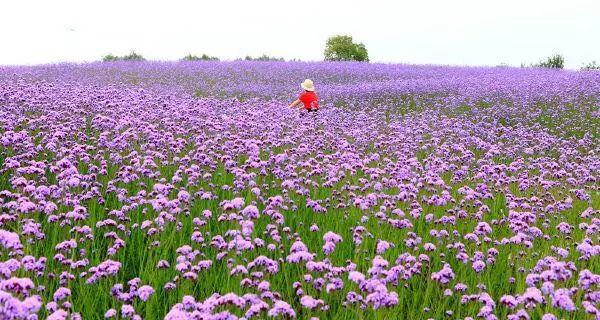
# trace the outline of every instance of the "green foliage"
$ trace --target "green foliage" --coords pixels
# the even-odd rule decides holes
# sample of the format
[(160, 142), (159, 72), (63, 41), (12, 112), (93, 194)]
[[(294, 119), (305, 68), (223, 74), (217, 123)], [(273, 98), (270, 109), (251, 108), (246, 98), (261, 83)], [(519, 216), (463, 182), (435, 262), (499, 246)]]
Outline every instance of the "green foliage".
[(585, 65), (580, 69), (583, 71), (587, 71), (600, 70), (600, 64), (599, 64), (595, 61), (593, 61)]
[(265, 54), (261, 55), (263, 56), (256, 57), (246, 56), (244, 59), (244, 60), (249, 61), (279, 61), (283, 62), (285, 60), (282, 58), (278, 58), (273, 56), (269, 56)]
[(555, 54), (555, 55), (549, 57), (544, 61), (542, 61), (536, 65), (534, 66), (539, 67), (557, 69), (563, 69), (564, 67), (564, 58), (563, 56), (559, 54)]
[(136, 51), (132, 51), (127, 55), (123, 56), (121, 59), (125, 61), (145, 61), (145, 58), (141, 55), (135, 52)]
[(219, 61), (219, 58), (214, 56), (210, 56), (206, 54), (202, 54), (201, 56), (191, 55), (193, 54), (188, 54), (181, 60), (188, 61)]
[(107, 62), (115, 61), (119, 60), (119, 57), (117, 56), (111, 55), (113, 54), (107, 54), (109, 55), (105, 55), (102, 59), (102, 61)]
[(106, 62), (123, 61), (145, 61), (145, 58), (141, 55), (137, 53), (133, 50), (127, 55), (121, 56), (117, 56), (110, 54), (107, 55), (103, 57), (102, 61)]
[(324, 54), (326, 61), (362, 61), (367, 62), (369, 61), (367, 49), (363, 43), (354, 43), (351, 36), (343, 35), (337, 35), (329, 38), (326, 43), (326, 48)]

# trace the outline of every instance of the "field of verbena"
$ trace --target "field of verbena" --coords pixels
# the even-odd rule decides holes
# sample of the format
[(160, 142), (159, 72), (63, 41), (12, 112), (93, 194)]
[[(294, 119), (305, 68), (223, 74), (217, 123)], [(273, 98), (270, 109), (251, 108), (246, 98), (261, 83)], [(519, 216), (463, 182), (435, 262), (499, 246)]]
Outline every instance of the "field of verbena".
[[(600, 144), (600, 73), (506, 68), (477, 68), (339, 63), (202, 62), (198, 63), (116, 63), (0, 68), (0, 319), (234, 319), (239, 318), (366, 319), (600, 319)], [(324, 109), (317, 115), (302, 117), (285, 106), (295, 98), (304, 77), (314, 79)]]

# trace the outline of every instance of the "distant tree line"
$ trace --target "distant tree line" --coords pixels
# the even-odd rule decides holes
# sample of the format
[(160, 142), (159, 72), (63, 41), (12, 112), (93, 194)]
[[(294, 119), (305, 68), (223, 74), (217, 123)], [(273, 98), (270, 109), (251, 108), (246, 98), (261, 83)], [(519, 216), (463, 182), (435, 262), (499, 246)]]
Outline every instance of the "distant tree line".
[[(548, 57), (544, 60), (542, 60), (536, 64), (532, 64), (531, 67), (543, 68), (556, 69), (564, 69), (565, 58), (560, 54), (555, 54)], [(600, 65), (595, 61), (590, 62), (584, 65), (579, 69), (582, 71), (589, 71), (600, 70)], [(521, 67), (525, 67), (525, 65), (521, 63)]]
[[(143, 56), (133, 51), (127, 55), (122, 56), (118, 56), (111, 54), (105, 55), (101, 60), (105, 62), (122, 61), (144, 61), (146, 60)], [(276, 57), (264, 54), (256, 57), (248, 56), (244, 58), (239, 58), (235, 60), (239, 61), (278, 61), (282, 62), (285, 61), (284, 58)], [(218, 57), (205, 54), (199, 56), (191, 54), (189, 54), (180, 59), (183, 61), (217, 61), (221, 60)], [(301, 61), (294, 59), (290, 61)]]
[[(367, 49), (363, 43), (355, 43), (352, 37), (347, 35), (337, 35), (329, 38), (326, 42), (326, 47), (324, 53), (324, 61), (351, 61), (368, 62), (369, 60)], [(555, 69), (564, 69), (565, 58), (560, 54), (555, 54), (537, 63), (529, 65), (531, 67)], [(117, 61), (145, 61), (145, 58), (133, 49), (129, 54), (122, 56), (117, 56), (110, 54), (103, 57), (102, 61), (106, 62)], [(285, 61), (284, 58), (270, 56), (265, 53), (260, 56), (254, 57), (248, 55), (245, 57), (236, 59), (236, 61)], [(203, 54), (197, 56), (190, 53), (182, 58), (183, 61), (219, 61), (219, 57)], [(600, 65), (595, 60), (581, 67), (581, 71), (589, 71), (600, 70)], [(497, 67), (508, 67), (508, 64), (502, 64)], [(301, 60), (293, 59), (289, 61), (299, 61)], [(520, 67), (527, 67), (524, 63)]]
[[(368, 62), (369, 60), (367, 49), (363, 43), (354, 43), (352, 37), (347, 35), (336, 35), (329, 38), (326, 42), (326, 48), (324, 54), (324, 61), (355, 61)], [(108, 54), (101, 59), (105, 62), (118, 61), (145, 61), (144, 57), (132, 50), (129, 55), (119, 56)], [(236, 60), (255, 61), (286, 61), (281, 57), (270, 56), (265, 53), (260, 56), (255, 57), (247, 55), (243, 58), (236, 59)], [(190, 53), (182, 58), (183, 61), (219, 61), (218, 57), (203, 54), (198, 56)], [(291, 61), (300, 61), (294, 59)]]

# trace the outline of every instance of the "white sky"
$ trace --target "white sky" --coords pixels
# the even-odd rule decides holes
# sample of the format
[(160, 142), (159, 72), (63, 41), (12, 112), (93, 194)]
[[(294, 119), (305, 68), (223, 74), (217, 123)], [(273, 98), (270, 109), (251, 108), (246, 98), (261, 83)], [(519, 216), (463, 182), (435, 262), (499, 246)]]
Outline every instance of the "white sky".
[(290, 1), (285, 0), (155, 1), (104, 0), (100, 1), (78, 0), (0, 0), (0, 64), (33, 64), (70, 61), (80, 62), (97, 60), (107, 53), (125, 54), (134, 49), (151, 60), (176, 60), (189, 53), (198, 54), (205, 53), (227, 59), (264, 53), (289, 59), (321, 60), (326, 37), (340, 33), (352, 35), (358, 41), (365, 43), (372, 61), (428, 64), (486, 65), (532, 63), (554, 53), (565, 55), (567, 67), (576, 68), (593, 60), (600, 62), (600, 0), (514, 0), (492, 1), (447, 0), (401, 1), (366, 0), (354, 2), (350, 0)]

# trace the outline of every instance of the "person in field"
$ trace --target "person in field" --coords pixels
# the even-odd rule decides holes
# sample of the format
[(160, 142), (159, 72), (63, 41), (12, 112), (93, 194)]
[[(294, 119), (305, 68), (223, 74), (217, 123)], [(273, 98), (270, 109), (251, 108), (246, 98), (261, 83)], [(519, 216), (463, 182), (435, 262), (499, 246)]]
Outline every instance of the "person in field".
[(301, 108), (307, 112), (315, 112), (319, 110), (318, 96), (315, 92), (315, 88), (312, 80), (308, 79), (301, 83), (301, 88), (305, 90), (296, 100), (291, 103), (289, 107), (292, 108), (296, 107), (298, 105), (302, 104)]

